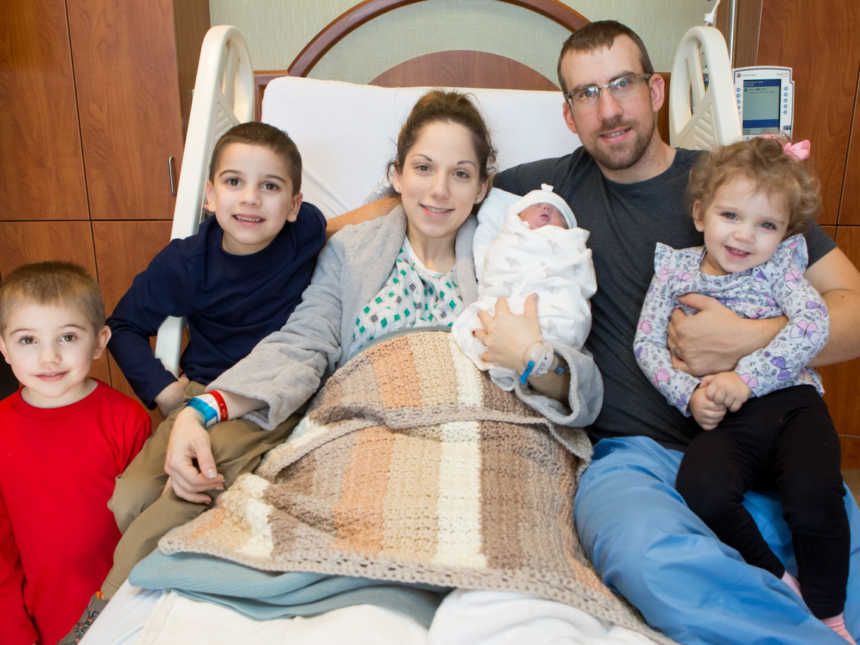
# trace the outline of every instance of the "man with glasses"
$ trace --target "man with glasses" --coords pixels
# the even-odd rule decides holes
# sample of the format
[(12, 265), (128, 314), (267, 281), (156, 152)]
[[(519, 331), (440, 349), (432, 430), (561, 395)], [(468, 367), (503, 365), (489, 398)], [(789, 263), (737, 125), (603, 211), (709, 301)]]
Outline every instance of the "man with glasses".
[[(641, 305), (653, 271), (653, 252), (657, 241), (679, 248), (702, 245), (701, 235), (695, 231), (684, 198), (689, 171), (699, 153), (668, 146), (657, 131), (656, 116), (665, 98), (665, 80), (654, 72), (643, 42), (632, 30), (614, 21), (599, 21), (578, 30), (564, 43), (557, 67), (564, 98), (563, 119), (584, 145), (568, 156), (518, 166), (496, 175), (494, 185), (521, 195), (547, 182), (570, 203), (581, 226), (589, 231), (599, 290), (592, 299), (593, 326), (587, 345), (603, 374), (605, 392), (602, 413), (588, 431), (596, 444), (593, 461), (581, 479), (575, 503), (576, 524), (582, 543), (604, 581), (636, 605), (650, 623), (682, 643), (733, 643), (778, 642), (784, 644), (839, 643), (841, 639), (809, 613), (798, 597), (772, 574), (747, 565), (735, 551), (719, 542), (677, 494), (673, 486), (683, 450), (700, 428), (669, 405), (638, 369), (633, 353), (633, 339)], [(731, 369), (739, 358), (767, 344), (785, 323), (784, 319), (741, 320), (714, 300), (691, 293), (688, 304), (701, 310), (696, 316), (675, 315), (670, 336), (671, 349), (698, 375)], [(806, 235), (810, 259), (806, 278), (822, 293), (831, 313), (831, 339), (814, 364), (821, 365), (849, 359), (860, 353), (860, 273), (822, 230), (816, 226)], [(774, 551), (790, 569), (794, 563), (791, 539), (778, 502), (768, 495), (749, 492), (744, 500)], [(845, 499), (854, 539), (845, 615), (849, 631), (860, 636), (860, 512), (849, 494)]]

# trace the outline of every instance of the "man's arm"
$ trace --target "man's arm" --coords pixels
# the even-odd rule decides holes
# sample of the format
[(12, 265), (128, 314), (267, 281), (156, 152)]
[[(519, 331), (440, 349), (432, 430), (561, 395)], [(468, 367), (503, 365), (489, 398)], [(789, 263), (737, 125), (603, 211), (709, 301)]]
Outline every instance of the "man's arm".
[(860, 272), (839, 248), (835, 248), (808, 268), (805, 277), (819, 292), (827, 305), (830, 318), (830, 337), (828, 342), (819, 354), (809, 364), (814, 367), (822, 366), (853, 359), (860, 355)]
[[(739, 359), (770, 343), (788, 321), (785, 317), (754, 320), (741, 318), (712, 298), (696, 294), (690, 294), (680, 299), (700, 311), (694, 316), (686, 316), (679, 310), (673, 312), (669, 330), (669, 347), (681, 360), (677, 366), (697, 376), (732, 370)], [(823, 349), (809, 364), (814, 367), (850, 360), (860, 355), (860, 273), (840, 249), (834, 248), (807, 269), (804, 277), (819, 291), (828, 307), (830, 318), (830, 339)]]

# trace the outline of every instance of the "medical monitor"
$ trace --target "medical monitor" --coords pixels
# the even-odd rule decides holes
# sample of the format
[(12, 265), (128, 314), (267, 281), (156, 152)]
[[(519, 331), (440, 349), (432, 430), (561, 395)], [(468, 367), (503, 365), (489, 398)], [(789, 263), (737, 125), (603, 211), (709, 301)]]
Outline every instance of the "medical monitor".
[(761, 135), (783, 133), (791, 140), (793, 125), (793, 95), (794, 83), (791, 77), (792, 69), (787, 67), (758, 66), (738, 68), (734, 69), (735, 95), (741, 122), (742, 137), (745, 139)]

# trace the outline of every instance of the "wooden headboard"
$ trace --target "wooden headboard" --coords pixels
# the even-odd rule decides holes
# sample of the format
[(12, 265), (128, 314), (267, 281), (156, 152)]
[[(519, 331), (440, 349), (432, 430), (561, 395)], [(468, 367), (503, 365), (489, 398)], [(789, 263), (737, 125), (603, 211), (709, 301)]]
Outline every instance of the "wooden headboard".
[[(556, 83), (531, 67), (511, 58), (491, 53), (471, 50), (447, 50), (417, 56), (382, 72), (371, 80), (370, 84), (388, 87), (434, 86), (542, 90), (559, 90)], [(338, 42), (353, 31), (376, 17), (400, 7), (426, 0), (364, 0), (338, 17), (321, 30), (302, 50), (286, 70), (262, 70), (254, 72), (256, 90), (257, 116), (259, 120), (263, 93), (268, 82), (274, 78), (287, 75), (307, 76), (316, 63)], [(591, 21), (559, 0), (499, 0), (537, 13), (559, 24), (572, 33)], [(668, 99), (658, 117), (658, 126), (664, 139), (668, 142)], [(660, 73), (666, 80), (668, 96), (669, 73)]]

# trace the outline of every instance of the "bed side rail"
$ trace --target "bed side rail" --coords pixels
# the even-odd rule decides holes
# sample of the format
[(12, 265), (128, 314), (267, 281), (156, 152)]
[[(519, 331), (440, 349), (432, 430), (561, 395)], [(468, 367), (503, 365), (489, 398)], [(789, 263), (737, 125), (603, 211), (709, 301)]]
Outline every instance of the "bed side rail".
[[(201, 218), (209, 160), (214, 144), (221, 135), (232, 126), (254, 119), (254, 78), (247, 46), (243, 37), (236, 27), (222, 25), (210, 28), (204, 38), (197, 70), (171, 232), (171, 239), (188, 237), (198, 230)], [(182, 336), (183, 318), (169, 317), (160, 326), (157, 336), (155, 354), (173, 375), (178, 375)]]
[[(669, 120), (670, 142), (671, 146), (697, 149), (707, 149), (741, 140), (741, 128), (734, 93), (734, 85), (725, 41), (720, 31), (712, 27), (696, 26), (687, 31), (676, 50), (672, 72), (670, 90)], [(703, 70), (707, 66), (708, 83), (706, 88)]]

